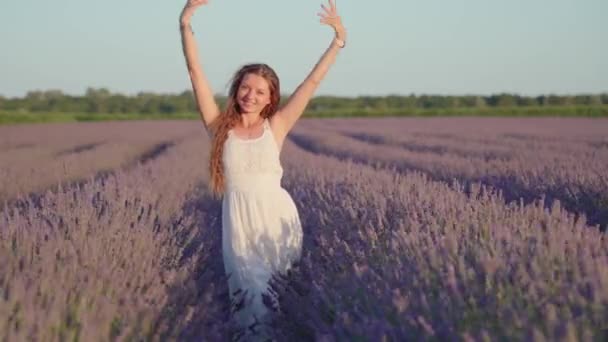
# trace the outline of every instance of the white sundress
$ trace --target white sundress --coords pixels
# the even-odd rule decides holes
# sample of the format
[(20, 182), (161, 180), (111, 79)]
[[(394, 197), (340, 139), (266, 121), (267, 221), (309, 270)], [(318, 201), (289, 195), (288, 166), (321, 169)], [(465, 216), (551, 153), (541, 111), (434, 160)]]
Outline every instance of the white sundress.
[[(248, 327), (257, 322), (263, 322), (269, 309), (263, 303), (262, 294), (267, 293), (269, 281), (273, 273), (285, 273), (301, 255), (302, 241), (302, 228), (297, 209), (290, 195), (281, 185), (283, 170), (279, 158), (280, 153), (267, 118), (263, 121), (263, 135), (253, 139), (241, 139), (231, 130), (225, 143), (222, 158), (226, 187), (222, 202), (222, 242), (224, 266), (227, 276), (234, 318), (238, 326)], [(246, 299), (243, 306), (237, 305), (242, 298)]]

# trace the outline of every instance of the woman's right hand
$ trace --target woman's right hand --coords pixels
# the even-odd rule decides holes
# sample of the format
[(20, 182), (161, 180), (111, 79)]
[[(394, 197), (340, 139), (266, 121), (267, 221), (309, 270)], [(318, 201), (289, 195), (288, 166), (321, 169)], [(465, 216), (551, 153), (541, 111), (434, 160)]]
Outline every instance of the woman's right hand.
[(197, 8), (208, 3), (209, 0), (187, 0), (185, 5), (180, 16), (180, 23), (183, 24), (189, 24), (191, 16), (192, 16)]

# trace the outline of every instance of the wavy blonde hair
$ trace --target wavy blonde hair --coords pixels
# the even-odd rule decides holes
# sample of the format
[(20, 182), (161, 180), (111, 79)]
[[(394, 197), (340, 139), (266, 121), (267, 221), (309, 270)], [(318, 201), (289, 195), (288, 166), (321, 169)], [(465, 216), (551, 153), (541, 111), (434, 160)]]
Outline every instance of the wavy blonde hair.
[(225, 187), (225, 180), (222, 159), (224, 144), (227, 139), (229, 130), (236, 126), (240, 119), (241, 111), (236, 98), (238, 90), (242, 81), (247, 74), (254, 74), (262, 77), (268, 82), (270, 94), (270, 103), (264, 108), (260, 114), (264, 119), (272, 117), (276, 112), (278, 108), (280, 100), (280, 87), (279, 80), (274, 70), (267, 65), (262, 63), (243, 65), (233, 76), (231, 82), (227, 101), (225, 109), (215, 121), (209, 126), (213, 136), (209, 163), (210, 181), (210, 189), (215, 196), (219, 197), (224, 193)]

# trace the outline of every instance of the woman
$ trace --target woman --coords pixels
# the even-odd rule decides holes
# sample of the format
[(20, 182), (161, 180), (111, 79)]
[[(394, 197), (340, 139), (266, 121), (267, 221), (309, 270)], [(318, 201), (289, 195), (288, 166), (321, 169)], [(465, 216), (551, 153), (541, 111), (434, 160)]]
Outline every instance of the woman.
[(285, 273), (300, 256), (302, 241), (302, 229), (297, 210), (292, 198), (280, 185), (283, 170), (279, 161), (280, 150), (287, 135), (304, 111), (315, 90), (333, 62), (338, 52), (345, 44), (346, 32), (337, 13), (334, 1), (329, 0), (329, 7), (322, 5), (321, 22), (333, 28), (336, 33), (330, 45), (310, 73), (290, 97), (283, 107), (278, 107), (280, 96), (279, 81), (274, 71), (265, 64), (251, 64), (243, 66), (234, 76), (230, 89), (225, 111), (220, 112), (202, 68), (199, 64), (196, 45), (190, 23), (194, 11), (209, 0), (188, 0), (181, 14), (180, 23), (183, 49), (199, 113), (205, 126), (212, 138), (210, 162), (211, 188), (215, 194), (223, 196), (222, 207), (222, 241), (224, 264), (227, 275), (234, 316), (239, 326), (250, 327), (262, 321), (268, 311), (261, 298), (268, 293), (268, 283), (273, 273)]

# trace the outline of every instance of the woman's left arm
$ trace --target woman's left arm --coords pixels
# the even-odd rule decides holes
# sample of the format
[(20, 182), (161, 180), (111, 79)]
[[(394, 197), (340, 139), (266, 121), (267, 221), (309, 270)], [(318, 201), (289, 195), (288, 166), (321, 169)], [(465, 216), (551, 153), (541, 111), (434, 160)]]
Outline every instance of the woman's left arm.
[(329, 25), (334, 29), (335, 35), (331, 43), (304, 81), (300, 84), (289, 98), (284, 106), (278, 110), (275, 116), (278, 120), (274, 120), (278, 129), (285, 137), (302, 114), (318, 86), (335, 60), (337, 54), (344, 45), (346, 41), (346, 32), (337, 13), (335, 0), (329, 0), (329, 8), (321, 4), (323, 11), (319, 13), (321, 23)]

